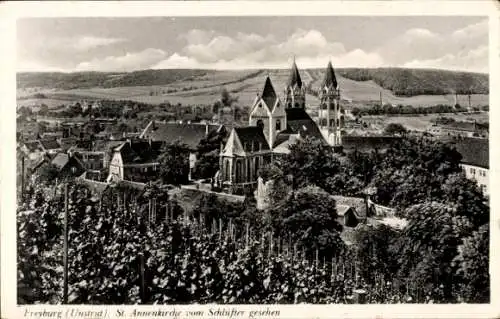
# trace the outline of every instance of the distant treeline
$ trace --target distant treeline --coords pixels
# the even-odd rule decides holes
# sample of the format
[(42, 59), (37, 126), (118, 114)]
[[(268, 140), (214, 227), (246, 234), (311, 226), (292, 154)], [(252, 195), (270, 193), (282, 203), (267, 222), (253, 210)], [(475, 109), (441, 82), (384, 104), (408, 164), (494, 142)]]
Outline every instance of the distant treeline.
[[(336, 70), (336, 74), (355, 81), (365, 81), (372, 80), (383, 88), (390, 90), (396, 95), (401, 96), (430, 95), (455, 94), (488, 94), (489, 81), (487, 74), (438, 70), (391, 68), (378, 68), (374, 69), (356, 68), (341, 68)], [(180, 69), (167, 69), (163, 70), (145, 70), (126, 73), (96, 72), (54, 73), (17, 73), (17, 88), (42, 88), (65, 89), (102, 87), (103, 88), (135, 86), (167, 85), (176, 81), (183, 81), (190, 82), (201, 76), (215, 74), (220, 71), (212, 70)], [(240, 78), (235, 74), (235, 79), (227, 82), (243, 81), (263, 71), (256, 70), (256, 72)]]
[(202, 76), (212, 71), (189, 69), (171, 69), (167, 70), (144, 70), (125, 73), (115, 72), (86, 72), (64, 73), (17, 73), (17, 88), (30, 88), (37, 87), (59, 89), (63, 90), (81, 88), (92, 88), (97, 87), (106, 88), (132, 86), (166, 85), (179, 80), (188, 80), (192, 78)]
[(464, 72), (458, 72), (442, 70), (413, 69), (393, 68), (360, 69), (359, 68), (337, 69), (338, 74), (346, 78), (357, 81), (367, 81), (372, 80), (383, 88), (390, 90), (397, 96), (433, 95), (456, 94), (489, 94), (489, 79), (487, 74)]
[[(362, 108), (354, 107), (352, 110), (352, 114), (356, 116), (369, 115), (390, 115), (394, 114), (403, 115), (422, 114), (445, 113), (449, 113), (466, 112), (466, 109), (458, 105), (454, 107), (449, 105), (437, 104), (439, 105), (420, 107), (416, 107), (409, 105), (402, 105), (394, 106), (387, 104), (383, 106), (377, 105), (367, 108)], [(486, 105), (481, 107), (474, 107), (472, 111), (489, 111), (489, 107), (490, 106)]]

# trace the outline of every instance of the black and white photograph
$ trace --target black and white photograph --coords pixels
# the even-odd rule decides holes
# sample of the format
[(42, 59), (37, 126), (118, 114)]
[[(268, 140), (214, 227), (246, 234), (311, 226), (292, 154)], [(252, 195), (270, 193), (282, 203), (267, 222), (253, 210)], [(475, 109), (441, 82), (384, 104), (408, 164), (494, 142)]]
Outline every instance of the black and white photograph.
[(16, 20), (16, 232), (16, 299), (18, 305), (135, 305), (463, 304), (490, 304), (490, 204), (489, 161), (490, 53), (488, 16), (340, 15), (247, 16), (29, 17)]

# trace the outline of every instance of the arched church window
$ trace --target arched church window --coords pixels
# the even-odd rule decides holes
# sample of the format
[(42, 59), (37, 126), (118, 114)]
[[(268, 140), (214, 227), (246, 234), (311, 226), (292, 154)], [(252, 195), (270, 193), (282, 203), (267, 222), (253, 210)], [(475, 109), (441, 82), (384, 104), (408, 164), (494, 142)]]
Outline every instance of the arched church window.
[(276, 131), (280, 131), (281, 129), (281, 123), (280, 119), (277, 119), (276, 122)]
[(230, 164), (229, 160), (226, 160), (225, 163), (225, 174), (224, 178), (225, 180), (229, 180), (230, 178)]
[(264, 122), (262, 120), (258, 120), (256, 123), (256, 126), (262, 129), (263, 131), (264, 127)]
[(246, 161), (246, 169), (247, 167), (246, 174), (246, 178), (245, 182), (249, 182), (252, 181), (251, 171), (251, 167), (250, 162), (251, 159), (247, 158)]
[(255, 172), (254, 170), (255, 175), (254, 178), (257, 179), (259, 173), (260, 165), (260, 157), (258, 156), (256, 157), (255, 158)]
[(242, 182), (242, 164), (240, 160), (237, 160), (236, 163), (236, 178), (235, 178), (238, 183)]

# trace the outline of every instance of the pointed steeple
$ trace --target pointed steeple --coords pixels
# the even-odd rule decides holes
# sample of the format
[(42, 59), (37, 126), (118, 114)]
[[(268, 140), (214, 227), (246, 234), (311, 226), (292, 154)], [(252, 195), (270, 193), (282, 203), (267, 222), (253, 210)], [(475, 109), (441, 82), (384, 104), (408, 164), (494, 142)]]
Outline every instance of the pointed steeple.
[(324, 79), (323, 82), (322, 87), (328, 87), (332, 86), (335, 88), (337, 88), (337, 82), (334, 70), (330, 60), (327, 66)]
[(293, 62), (289, 79), (287, 85), (290, 88), (294, 88), (296, 85), (298, 88), (302, 88), (302, 83), (301, 79), (295, 60), (295, 55), (293, 58)]
[(269, 108), (272, 109), (276, 101), (277, 97), (276, 93), (272, 84), (269, 76), (267, 76), (266, 79), (262, 93), (261, 97)]

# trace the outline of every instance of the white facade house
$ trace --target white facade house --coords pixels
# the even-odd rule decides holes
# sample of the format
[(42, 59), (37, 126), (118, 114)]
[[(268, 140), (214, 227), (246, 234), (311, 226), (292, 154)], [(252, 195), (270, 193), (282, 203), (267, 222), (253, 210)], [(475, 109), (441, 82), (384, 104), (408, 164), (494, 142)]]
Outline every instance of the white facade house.
[(455, 144), (458, 151), (462, 156), (461, 166), (467, 178), (475, 181), (485, 195), (489, 195), (489, 140), (481, 138), (462, 138), (457, 140)]

